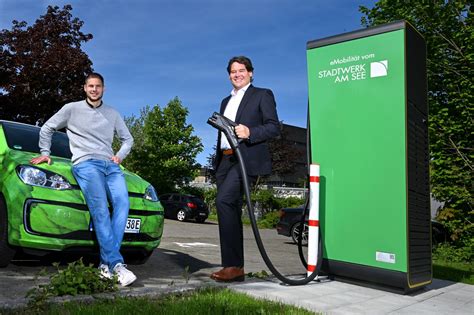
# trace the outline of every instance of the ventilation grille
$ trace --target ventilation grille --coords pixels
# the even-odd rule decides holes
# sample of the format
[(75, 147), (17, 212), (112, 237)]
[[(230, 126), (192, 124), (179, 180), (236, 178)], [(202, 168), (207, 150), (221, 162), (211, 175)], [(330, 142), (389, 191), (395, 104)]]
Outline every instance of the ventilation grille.
[(408, 102), (407, 140), (408, 194), (408, 243), (409, 247), (408, 251), (409, 255), (408, 268), (410, 284), (414, 284), (429, 281), (431, 278), (431, 264), (430, 201), (429, 178), (429, 162), (428, 139), (427, 118), (410, 102)]

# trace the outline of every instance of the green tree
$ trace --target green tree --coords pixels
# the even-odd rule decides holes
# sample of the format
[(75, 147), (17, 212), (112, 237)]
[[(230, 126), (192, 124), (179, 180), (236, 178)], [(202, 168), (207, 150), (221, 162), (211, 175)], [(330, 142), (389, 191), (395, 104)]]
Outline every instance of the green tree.
[(157, 105), (152, 108), (148, 106), (141, 110), (140, 117), (131, 117), (124, 119), (134, 138), (135, 142), (131, 152), (124, 162), (124, 166), (135, 172), (154, 185), (159, 194), (170, 192), (184, 186), (197, 175), (200, 166), (196, 161), (196, 157), (203, 149), (200, 138), (193, 135), (194, 127), (186, 122), (188, 109), (184, 107), (179, 99), (175, 98), (168, 103), (166, 107), (162, 108)]
[(473, 121), (474, 87), (473, 81), (474, 73), (474, 36), (473, 15), (471, 1), (446, 1), (442, 0), (416, 1), (383, 0), (377, 2), (372, 9), (361, 6), (360, 11), (365, 15), (361, 20), (363, 25), (372, 26), (403, 19), (408, 21), (424, 36), (427, 46), (427, 63), (429, 110), (430, 162), (431, 190), (437, 200), (445, 202), (444, 208), (439, 212), (438, 217), (450, 230), (452, 239), (459, 246), (473, 246), (473, 210), (472, 206), (473, 186)]
[(26, 22), (12, 21), (12, 30), (5, 29), (0, 31), (0, 111), (3, 119), (35, 123), (44, 121), (51, 116), (66, 103), (83, 97), (82, 87), (84, 80), (85, 74), (92, 71), (92, 63), (86, 54), (81, 49), (81, 44), (92, 39), (92, 34), (85, 34), (80, 31), (83, 22), (77, 18), (72, 18), (72, 9), (71, 5), (65, 5), (62, 10), (57, 7), (48, 6), (46, 14), (37, 19), (33, 25), (28, 27)]

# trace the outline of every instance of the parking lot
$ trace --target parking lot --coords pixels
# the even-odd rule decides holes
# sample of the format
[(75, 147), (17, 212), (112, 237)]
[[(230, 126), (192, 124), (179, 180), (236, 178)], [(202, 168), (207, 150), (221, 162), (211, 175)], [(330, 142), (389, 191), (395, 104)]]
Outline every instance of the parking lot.
[[(161, 245), (144, 265), (129, 265), (130, 269), (137, 275), (138, 279), (132, 288), (150, 288), (182, 283), (195, 281), (212, 283), (213, 281), (208, 278), (210, 273), (220, 267), (220, 254), (217, 224), (213, 222), (206, 222), (202, 224), (191, 222), (181, 222), (166, 219), (164, 232)], [(46, 276), (38, 276), (41, 270), (54, 271), (50, 261), (36, 259), (32, 256), (31, 260), (15, 261), (7, 267), (0, 270), (0, 281), (2, 285), (0, 291), (0, 300), (4, 301), (13, 300), (21, 300), (29, 289), (47, 280)], [(297, 246), (291, 243), (290, 238), (277, 235), (276, 230), (261, 230), (262, 238), (271, 258), (283, 273), (303, 273), (304, 271), (298, 256)], [(250, 227), (246, 227), (244, 232), (245, 246), (246, 272), (257, 272), (267, 269), (257, 249)], [(59, 256), (54, 258), (66, 258)]]
[[(285, 286), (274, 278), (264, 280), (247, 278), (245, 282), (226, 285), (230, 288), (260, 298), (274, 300), (303, 307), (318, 312), (326, 312), (334, 314), (472, 314), (474, 307), (474, 286), (442, 280), (433, 279), (433, 283), (412, 294), (404, 295), (387, 291), (376, 287), (372, 288), (356, 283), (352, 284), (336, 281), (324, 280), (301, 286)], [(220, 256), (217, 224), (212, 222), (202, 224), (166, 220), (163, 238), (161, 245), (144, 265), (129, 265), (130, 269), (136, 273), (138, 280), (131, 286), (120, 290), (120, 295), (158, 295), (189, 290), (208, 285), (217, 285), (209, 277), (210, 273), (220, 267)], [(27, 291), (40, 283), (45, 283), (48, 278), (37, 274), (43, 269), (54, 271), (48, 262), (36, 260), (16, 261), (0, 271), (0, 306), (9, 307), (24, 306), (27, 301), (24, 297)], [(291, 243), (289, 238), (277, 235), (276, 230), (261, 230), (262, 238), (270, 257), (279, 270), (285, 274), (302, 274), (304, 270), (298, 257), (297, 246)], [(247, 273), (268, 270), (259, 254), (250, 227), (244, 227), (246, 264), (245, 269)], [(84, 300), (90, 297), (77, 297)]]

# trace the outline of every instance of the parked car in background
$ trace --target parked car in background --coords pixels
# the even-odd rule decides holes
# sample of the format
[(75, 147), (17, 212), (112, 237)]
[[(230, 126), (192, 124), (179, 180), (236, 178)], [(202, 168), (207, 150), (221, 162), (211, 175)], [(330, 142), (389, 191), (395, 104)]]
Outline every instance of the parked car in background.
[[(80, 189), (71, 171), (71, 155), (67, 134), (57, 131), (53, 136), (51, 151), (53, 163), (49, 164), (30, 165), (29, 161), (40, 154), (38, 144), (40, 127), (25, 124), (0, 120), (0, 160), (2, 167), (0, 174), (0, 267), (7, 266), (16, 253), (38, 254), (42, 255), (55, 252), (82, 253), (98, 254), (98, 245), (88, 209)], [(128, 263), (144, 263), (153, 251), (160, 243), (163, 231), (164, 213), (154, 188), (147, 182), (135, 174), (123, 169), (129, 192), (130, 209), (122, 245), (122, 250)]]
[[(283, 208), (279, 210), (279, 214), (280, 218), (276, 226), (278, 234), (286, 236), (291, 237), (293, 242), (297, 244), (299, 235), (301, 232), (301, 218), (303, 214), (304, 210), (304, 205), (293, 208)], [(446, 230), (442, 224), (434, 220), (431, 220), (432, 238), (432, 242), (433, 246), (448, 241), (448, 235)], [(306, 245), (308, 241), (308, 217), (306, 217), (304, 226), (303, 231), (302, 240), (302, 244)]]
[(194, 220), (199, 223), (203, 223), (207, 219), (209, 215), (209, 209), (202, 199), (196, 196), (184, 194), (174, 193), (170, 193), (159, 196), (160, 201), (164, 208), (165, 217), (168, 218), (175, 219), (179, 221)]
[[(304, 209), (304, 205), (293, 208), (283, 208), (279, 210), (279, 215), (280, 219), (276, 226), (278, 234), (286, 236), (291, 237), (294, 243), (297, 243), (299, 235), (301, 232), (301, 218)], [(302, 239), (302, 244), (306, 245), (308, 241), (308, 232), (307, 217), (304, 225)]]

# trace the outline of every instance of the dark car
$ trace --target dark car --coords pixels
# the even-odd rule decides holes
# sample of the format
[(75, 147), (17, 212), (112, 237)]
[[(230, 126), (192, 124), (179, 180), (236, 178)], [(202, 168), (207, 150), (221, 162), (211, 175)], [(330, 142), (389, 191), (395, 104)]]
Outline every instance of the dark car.
[[(286, 236), (291, 237), (294, 243), (298, 243), (298, 238), (301, 231), (301, 217), (303, 213), (304, 207), (303, 205), (295, 208), (284, 208), (280, 209), (279, 213), (280, 219), (276, 226), (278, 234)], [(432, 232), (432, 242), (433, 246), (443, 242), (446, 242), (448, 238), (448, 235), (446, 230), (442, 224), (434, 220), (431, 220)], [(308, 218), (307, 216), (306, 218), (303, 230), (302, 244), (306, 245), (308, 238), (308, 228), (307, 224)]]
[[(295, 208), (284, 208), (280, 209), (279, 214), (280, 219), (276, 226), (278, 234), (286, 236), (291, 237), (294, 243), (297, 243), (299, 235), (301, 232), (301, 218), (303, 211), (303, 205)], [(306, 223), (304, 225), (302, 239), (302, 244), (306, 245), (308, 240), (308, 227)], [(307, 217), (306, 220), (307, 223)]]
[(167, 218), (177, 219), (178, 221), (182, 221), (194, 219), (197, 223), (202, 223), (208, 218), (209, 212), (208, 206), (204, 202), (202, 199), (196, 196), (176, 193), (172, 193), (168, 194), (165, 194), (159, 197), (161, 203), (164, 208), (165, 216)]

